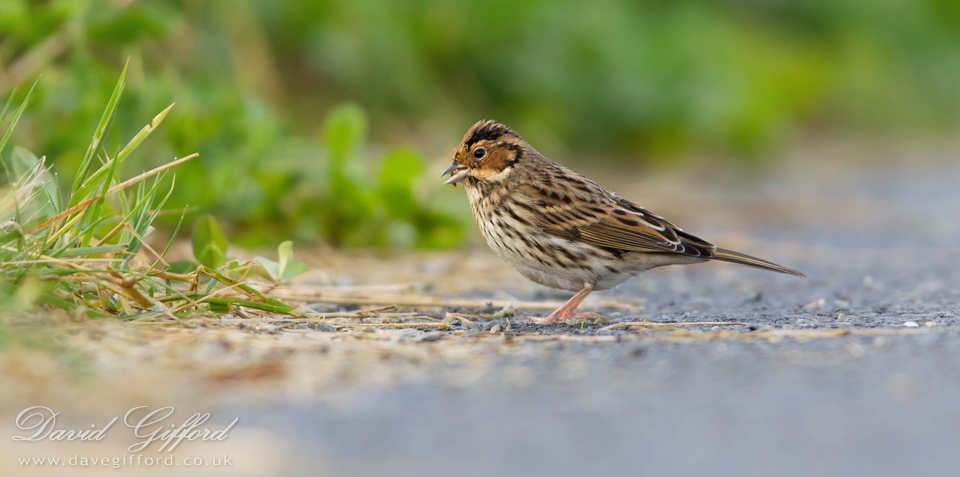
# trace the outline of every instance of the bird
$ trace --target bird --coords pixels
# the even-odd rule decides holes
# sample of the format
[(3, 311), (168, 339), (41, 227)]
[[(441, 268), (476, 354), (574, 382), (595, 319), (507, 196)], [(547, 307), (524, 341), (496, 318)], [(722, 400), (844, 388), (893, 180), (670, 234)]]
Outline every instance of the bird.
[(449, 176), (442, 184), (463, 184), (477, 225), (490, 248), (525, 277), (544, 286), (574, 292), (574, 296), (548, 316), (527, 318), (528, 322), (550, 324), (599, 318), (597, 313), (576, 313), (577, 306), (593, 291), (612, 288), (647, 270), (665, 265), (688, 264), (717, 260), (803, 277), (801, 272), (752, 256), (722, 248), (682, 230), (665, 219), (602, 187), (592, 180), (544, 156), (509, 127), (491, 120), (481, 120), (468, 129), (442, 177)]

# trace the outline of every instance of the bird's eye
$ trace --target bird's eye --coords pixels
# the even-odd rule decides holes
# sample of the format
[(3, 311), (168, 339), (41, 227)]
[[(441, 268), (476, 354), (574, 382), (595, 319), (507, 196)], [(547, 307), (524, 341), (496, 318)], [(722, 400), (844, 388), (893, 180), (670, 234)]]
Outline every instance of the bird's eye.
[(474, 150), (473, 155), (478, 159), (484, 158), (487, 153), (486, 149), (481, 147)]

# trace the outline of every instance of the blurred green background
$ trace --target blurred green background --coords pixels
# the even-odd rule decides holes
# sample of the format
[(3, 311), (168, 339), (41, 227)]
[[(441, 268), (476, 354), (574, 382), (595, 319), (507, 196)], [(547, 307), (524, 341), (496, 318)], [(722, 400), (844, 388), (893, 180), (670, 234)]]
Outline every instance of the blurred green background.
[(234, 242), (253, 247), (290, 239), (363, 247), (440, 248), (457, 246), (468, 233), (470, 217), (456, 190), (436, 187), (445, 158), (472, 123), (490, 117), (511, 125), (539, 148), (625, 164), (670, 166), (678, 158), (704, 152), (755, 165), (812, 136), (911, 137), (947, 136), (960, 125), (960, 3), (955, 0), (734, 0), (720, 1), (532, 0), (274, 1), (236, 0), (0, 0), (0, 94), (19, 100), (39, 76), (36, 92), (11, 142), (52, 160), (59, 174), (70, 174), (77, 166), (126, 59), (130, 65), (124, 97), (104, 151), (111, 154), (171, 101), (177, 103), (162, 125), (125, 165), (130, 174), (196, 151), (201, 157), (178, 168), (174, 207), (190, 207), (191, 214), (211, 212), (226, 224)]

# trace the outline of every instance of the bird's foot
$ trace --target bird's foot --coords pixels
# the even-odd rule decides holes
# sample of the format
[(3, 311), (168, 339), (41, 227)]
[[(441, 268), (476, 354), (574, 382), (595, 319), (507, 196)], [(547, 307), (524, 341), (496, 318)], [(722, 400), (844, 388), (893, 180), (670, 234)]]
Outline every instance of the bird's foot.
[(569, 323), (567, 322), (578, 323), (589, 321), (597, 322), (595, 321), (606, 320), (603, 316), (593, 312), (579, 313), (573, 313), (569, 311), (558, 313), (559, 310), (544, 318), (534, 317), (529, 317), (523, 318), (519, 321), (527, 323), (548, 324)]
[(595, 313), (573, 313), (579, 305), (593, 290), (593, 283), (585, 283), (583, 288), (578, 292), (568, 301), (545, 318), (541, 318), (531, 317), (522, 319), (521, 322), (525, 322), (543, 324), (549, 324), (566, 323), (569, 321), (573, 323), (581, 323), (587, 320), (597, 321), (599, 319), (606, 319), (600, 315)]

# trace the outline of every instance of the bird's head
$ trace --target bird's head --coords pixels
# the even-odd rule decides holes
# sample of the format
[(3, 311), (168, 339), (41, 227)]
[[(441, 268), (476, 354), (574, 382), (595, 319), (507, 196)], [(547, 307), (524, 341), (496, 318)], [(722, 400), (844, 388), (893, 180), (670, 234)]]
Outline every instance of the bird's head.
[(452, 163), (441, 176), (451, 175), (443, 184), (456, 184), (468, 178), (472, 178), (478, 181), (490, 183), (504, 181), (522, 161), (529, 146), (518, 134), (508, 127), (490, 120), (478, 122), (471, 127), (464, 137), (454, 156)]

